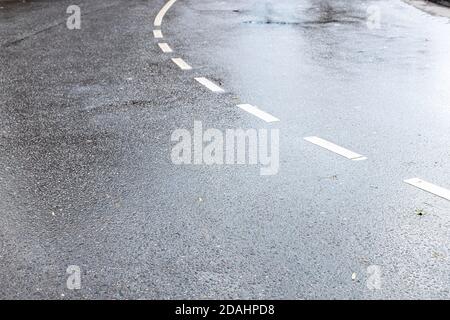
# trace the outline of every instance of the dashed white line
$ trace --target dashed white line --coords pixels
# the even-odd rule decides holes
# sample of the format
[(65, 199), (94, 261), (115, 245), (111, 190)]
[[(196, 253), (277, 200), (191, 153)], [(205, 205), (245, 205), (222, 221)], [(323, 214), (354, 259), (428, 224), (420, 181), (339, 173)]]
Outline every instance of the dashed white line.
[(154, 38), (158, 39), (163, 38), (163, 35), (161, 30), (153, 30)]
[(198, 77), (200, 78), (195, 78), (195, 80), (213, 92), (221, 93), (225, 91), (217, 85), (209, 80), (203, 77)]
[(367, 158), (359, 154), (342, 147), (339, 146), (333, 143), (318, 137), (305, 137), (304, 139), (314, 144), (340, 155), (354, 161), (358, 161), (367, 160)]
[(440, 187), (431, 183), (425, 181), (419, 178), (414, 178), (412, 179), (404, 180), (404, 182), (420, 189), (428, 192), (450, 201), (450, 190)]
[(163, 18), (167, 12), (171, 7), (177, 0), (170, 0), (164, 5), (157, 15), (154, 21), (154, 25), (157, 26), (161, 26)]
[(173, 51), (167, 43), (158, 43), (158, 45), (164, 54), (165, 53), (169, 53), (173, 52)]
[(185, 70), (190, 70), (193, 68), (185, 62), (182, 58), (172, 58), (172, 60), (180, 69)]
[(237, 107), (269, 123), (281, 121), (279, 119), (262, 110), (261, 110), (256, 106), (255, 106), (248, 104), (239, 104), (241, 105), (237, 105)]

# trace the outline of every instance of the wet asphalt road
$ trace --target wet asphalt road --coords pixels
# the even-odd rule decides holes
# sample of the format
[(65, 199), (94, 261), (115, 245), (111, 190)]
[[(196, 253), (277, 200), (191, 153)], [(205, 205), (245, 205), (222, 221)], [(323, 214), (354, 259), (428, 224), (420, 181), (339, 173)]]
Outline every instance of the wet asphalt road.
[[(162, 28), (164, 39), (175, 53), (163, 54), (153, 36), (153, 20), (166, 1), (158, 0), (76, 1), (82, 11), (82, 30), (66, 29), (66, 9), (73, 1), (0, 1), (0, 297), (36, 299), (241, 298), (310, 299), (327, 298), (450, 298), (450, 202), (403, 183), (405, 179), (417, 177), (450, 189), (450, 61), (449, 20), (424, 13), (400, 1), (322, 0), (243, 1), (180, 0), (167, 12)], [(178, 166), (171, 163), (171, 133), (178, 128), (192, 129), (195, 119), (210, 128), (278, 128), (280, 132), (280, 172), (273, 176), (260, 176), (258, 165)], [(303, 140), (308, 136), (319, 136), (365, 155), (367, 161), (353, 162)], [(235, 107), (236, 103), (252, 103), (281, 120), (270, 125)], [(67, 266), (78, 265), (82, 271), (81, 290), (67, 290)], [(382, 269), (382, 288), (369, 291), (367, 268), (374, 265)], [(367, 8), (375, 3), (381, 11), (380, 30), (367, 28)], [(192, 79), (198, 76), (208, 77), (227, 90), (224, 94), (211, 93)], [(183, 72), (169, 59), (180, 56), (194, 68)]]

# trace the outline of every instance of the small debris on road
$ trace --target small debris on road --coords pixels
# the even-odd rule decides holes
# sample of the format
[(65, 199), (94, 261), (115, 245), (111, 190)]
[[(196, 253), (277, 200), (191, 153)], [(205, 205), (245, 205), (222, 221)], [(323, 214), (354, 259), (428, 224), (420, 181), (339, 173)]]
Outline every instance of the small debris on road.
[(416, 209), (415, 211), (416, 215), (421, 216), (423, 216), (427, 213), (422, 209)]

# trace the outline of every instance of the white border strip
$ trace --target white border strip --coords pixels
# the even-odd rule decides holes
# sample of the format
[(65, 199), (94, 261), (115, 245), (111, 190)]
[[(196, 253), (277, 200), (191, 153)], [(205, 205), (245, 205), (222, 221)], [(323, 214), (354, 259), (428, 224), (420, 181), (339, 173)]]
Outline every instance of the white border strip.
[(167, 12), (177, 0), (170, 0), (164, 5), (157, 15), (154, 21), (154, 25), (158, 27), (160, 27), (162, 23), (162, 21), (164, 17)]
[(318, 137), (306, 137), (303, 139), (321, 147), (340, 155), (344, 157), (354, 161), (358, 161), (367, 160), (367, 158), (359, 154), (342, 147), (339, 146), (326, 140), (322, 139)]
[(172, 58), (172, 60), (180, 69), (185, 70), (192, 70), (192, 67), (185, 62), (182, 58)]
[(431, 183), (425, 181), (419, 178), (414, 178), (412, 179), (404, 180), (404, 182), (415, 187), (428, 192), (435, 195), (450, 201), (450, 190), (440, 187)]
[(169, 53), (173, 52), (173, 51), (167, 43), (158, 43), (158, 45), (164, 54), (165, 53)]
[(262, 110), (261, 110), (256, 106), (255, 106), (248, 104), (241, 104), (236, 106), (239, 107), (239, 108), (269, 123), (281, 121), (279, 119)]
[(210, 90), (214, 92), (221, 93), (225, 92), (224, 90), (214, 83), (207, 79), (203, 77), (198, 77), (200, 78), (195, 78), (195, 80)]
[(153, 30), (154, 38), (158, 39), (163, 38), (163, 35), (161, 30)]

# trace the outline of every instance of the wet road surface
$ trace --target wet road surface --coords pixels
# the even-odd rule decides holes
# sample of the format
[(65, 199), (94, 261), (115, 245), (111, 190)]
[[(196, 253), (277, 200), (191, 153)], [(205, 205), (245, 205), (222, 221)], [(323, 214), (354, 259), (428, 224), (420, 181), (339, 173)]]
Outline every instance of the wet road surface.
[[(82, 23), (80, 31), (66, 28), (66, 8), (73, 3), (65, 1), (0, 2), (0, 107), (0, 298), (247, 298), (306, 299), (329, 298), (450, 298), (450, 201), (403, 182), (416, 177), (450, 190), (450, 62), (449, 19), (426, 14), (400, 1), (292, 1), (247, 1), (179, 0), (167, 11), (160, 28), (153, 23), (166, 1), (80, 1)], [(258, 165), (174, 165), (171, 160), (171, 133), (180, 128), (192, 130), (195, 121), (201, 121), (204, 127), (222, 130), (237, 128), (280, 129), (280, 167), (277, 175), (261, 176)], [(352, 161), (303, 139), (314, 135), (367, 157), (365, 161)], [(69, 290), (66, 286), (68, 265), (78, 265), (81, 270), (81, 290)], [(279, 120), (269, 124), (235, 105), (254, 104)], [(367, 27), (368, 8), (375, 4), (381, 19), (379, 28)], [(215, 94), (193, 78), (204, 77), (226, 91)], [(381, 271), (379, 287), (370, 289), (371, 269), (374, 265)], [(183, 70), (170, 59), (180, 58), (193, 69)], [(157, 43), (167, 43), (172, 52), (164, 52)], [(156, 39), (152, 30), (161, 30), (164, 38)]]

